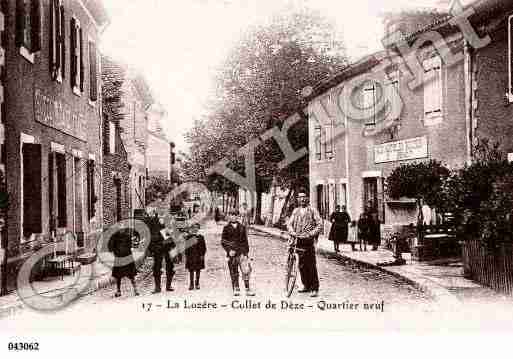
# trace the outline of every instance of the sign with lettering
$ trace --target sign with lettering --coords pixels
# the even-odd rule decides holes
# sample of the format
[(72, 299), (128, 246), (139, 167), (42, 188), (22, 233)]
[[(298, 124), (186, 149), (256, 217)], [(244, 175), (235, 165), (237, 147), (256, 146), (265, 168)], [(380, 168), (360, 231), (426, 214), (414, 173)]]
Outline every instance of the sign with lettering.
[(374, 151), (375, 163), (381, 163), (416, 159), (428, 157), (428, 148), (427, 137), (424, 136), (400, 141), (386, 143), (374, 146)]
[(85, 120), (84, 115), (72, 109), (71, 106), (59, 100), (53, 99), (43, 93), (41, 89), (36, 88), (34, 94), (34, 104), (35, 120), (38, 122), (61, 131), (76, 138), (86, 141), (86, 137)]

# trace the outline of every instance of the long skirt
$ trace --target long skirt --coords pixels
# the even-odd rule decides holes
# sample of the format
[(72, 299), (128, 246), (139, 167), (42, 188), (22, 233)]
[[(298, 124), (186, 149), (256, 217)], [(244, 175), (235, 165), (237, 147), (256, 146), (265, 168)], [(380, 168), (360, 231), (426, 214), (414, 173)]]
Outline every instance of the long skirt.
[(328, 239), (336, 243), (346, 243), (348, 238), (348, 230), (346, 226), (342, 226), (334, 224), (331, 227)]

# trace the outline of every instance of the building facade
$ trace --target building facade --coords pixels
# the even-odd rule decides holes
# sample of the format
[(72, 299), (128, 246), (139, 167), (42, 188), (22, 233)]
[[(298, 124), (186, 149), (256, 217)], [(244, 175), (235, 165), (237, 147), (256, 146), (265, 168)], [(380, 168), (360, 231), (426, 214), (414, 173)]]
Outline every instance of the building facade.
[[(389, 48), (366, 58), (354, 64), (333, 79), (317, 86), (317, 93), (308, 105), (310, 139), (310, 191), (311, 201), (319, 210), (323, 218), (327, 220), (337, 204), (346, 206), (352, 218), (356, 221), (366, 205), (370, 203), (378, 213), (381, 223), (389, 226), (416, 223), (417, 211), (415, 202), (410, 199), (395, 199), (387, 198), (385, 189), (386, 179), (395, 168), (405, 163), (435, 159), (451, 169), (462, 168), (470, 159), (471, 148), (470, 123), (466, 112), (465, 91), (465, 61), (460, 61), (450, 65), (440, 55), (436, 47), (430, 42), (421, 44), (415, 51), (423, 70), (416, 74), (419, 86), (412, 86), (412, 77), (399, 66), (403, 60), (396, 48)], [(444, 38), (453, 53), (463, 52), (463, 35), (455, 31)], [(330, 228), (327, 222), (326, 231)], [(409, 40), (414, 42), (417, 37)]]
[(62, 0), (4, 0), (2, 4), (5, 29), (3, 40), (5, 59), (3, 83), (4, 110), (2, 118), (5, 130), (5, 138), (2, 154), (9, 197), (9, 207), (7, 215), (7, 248), (9, 261), (13, 262), (30, 252), (32, 243), (39, 238), (48, 238), (67, 231), (75, 234), (80, 248), (85, 248), (95, 244), (87, 242), (87, 235), (101, 228), (102, 186), (102, 135), (100, 73), (97, 49), (101, 32), (108, 22), (107, 14), (100, 1)]
[[(145, 208), (146, 201), (145, 197), (147, 158), (147, 119), (146, 110), (153, 101), (148, 85), (142, 76), (128, 66), (115, 61), (106, 56), (102, 56), (102, 75), (104, 82), (104, 92), (111, 92), (113, 104), (106, 104), (106, 112), (118, 114), (115, 119), (111, 119), (110, 127), (114, 126), (117, 134), (112, 136), (110, 140), (113, 144), (118, 136), (122, 146), (121, 152), (126, 152), (129, 169), (127, 207), (129, 211), (129, 216), (133, 216), (134, 211)], [(106, 144), (106, 149), (112, 145)]]
[(159, 104), (156, 103), (149, 107), (147, 111), (148, 120), (147, 145), (148, 177), (158, 177), (170, 180), (171, 172), (172, 169), (171, 164), (172, 157), (170, 147), (170, 142), (167, 138), (162, 126), (162, 122), (166, 120), (167, 114), (164, 108)]

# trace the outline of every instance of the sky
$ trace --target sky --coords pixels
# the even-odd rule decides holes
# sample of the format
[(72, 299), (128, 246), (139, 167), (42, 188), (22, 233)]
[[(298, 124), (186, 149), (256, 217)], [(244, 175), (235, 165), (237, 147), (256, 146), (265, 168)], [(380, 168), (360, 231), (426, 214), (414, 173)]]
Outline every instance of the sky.
[(163, 125), (168, 138), (176, 143), (178, 151), (188, 151), (183, 135), (201, 113), (206, 100), (213, 86), (212, 75), (214, 70), (225, 57), (244, 29), (251, 24), (263, 22), (286, 6), (305, 6), (319, 11), (335, 22), (351, 59), (356, 59), (366, 54), (379, 49), (383, 31), (380, 16), (382, 12), (414, 7), (442, 6), (448, 8), (445, 0), (265, 0), (103, 0), (111, 18), (111, 23), (104, 33), (101, 46), (103, 53), (133, 66), (144, 74), (156, 98), (167, 109), (168, 116)]

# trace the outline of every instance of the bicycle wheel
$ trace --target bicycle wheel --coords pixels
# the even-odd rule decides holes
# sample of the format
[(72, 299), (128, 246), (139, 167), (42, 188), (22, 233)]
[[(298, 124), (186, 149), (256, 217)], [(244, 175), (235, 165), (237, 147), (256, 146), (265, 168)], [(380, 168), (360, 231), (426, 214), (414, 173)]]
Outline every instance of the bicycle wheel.
[(296, 255), (291, 253), (288, 257), (287, 264), (287, 269), (285, 281), (285, 288), (287, 297), (290, 297), (294, 291), (297, 275)]

